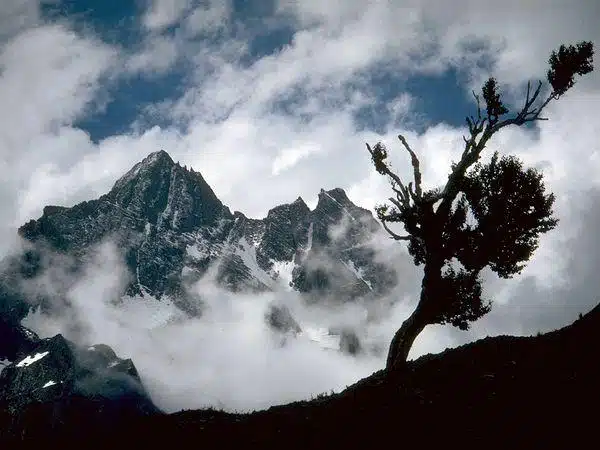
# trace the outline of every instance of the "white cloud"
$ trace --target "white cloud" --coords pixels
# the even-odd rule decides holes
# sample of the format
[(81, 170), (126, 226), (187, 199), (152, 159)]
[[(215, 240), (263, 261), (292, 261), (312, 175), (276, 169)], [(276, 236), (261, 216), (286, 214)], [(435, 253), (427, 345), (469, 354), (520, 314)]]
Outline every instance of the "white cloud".
[(9, 38), (21, 31), (39, 23), (40, 19), (39, 0), (4, 0), (2, 4), (2, 13), (0, 16), (0, 40)]
[(57, 126), (70, 123), (83, 113), (94, 99), (99, 80), (114, 61), (115, 54), (111, 48), (101, 43), (80, 37), (61, 26), (46, 26), (29, 30), (18, 35), (4, 46), (0, 55), (0, 65), (2, 69), (0, 81), (0, 94), (3, 100), (1, 139), (2, 154), (13, 153), (15, 148), (23, 149), (29, 139), (41, 133), (53, 132)]
[(149, 37), (141, 51), (133, 54), (127, 62), (127, 69), (134, 73), (142, 72), (152, 75), (165, 73), (169, 69), (170, 69), (177, 60), (179, 52), (177, 43), (175, 39), (158, 35)]
[(231, 11), (231, 5), (229, 0), (210, 0), (207, 5), (201, 5), (192, 10), (184, 22), (185, 29), (190, 37), (194, 37), (200, 34), (215, 32), (224, 27)]
[(176, 23), (191, 6), (191, 0), (151, 0), (147, 10), (144, 15), (142, 20), (145, 27), (153, 31), (159, 31)]
[[(0, 96), (3, 101), (0, 110), (0, 177), (0, 196), (3, 200), (3, 208), (0, 214), (3, 229), (17, 226), (19, 221), (23, 219), (21, 208), (28, 205), (20, 205), (19, 198), (23, 195), (31, 199), (31, 193), (23, 193), (30, 179), (40, 166), (50, 163), (65, 169), (73, 165), (82, 154), (90, 148), (81, 132), (65, 127), (94, 107), (95, 95), (100, 87), (100, 79), (107, 74), (115, 61), (116, 52), (108, 46), (96, 40), (78, 35), (63, 26), (45, 25), (24, 30), (8, 39), (0, 48)], [(46, 200), (43, 196), (32, 201), (40, 209), (40, 200)], [(11, 240), (6, 233), (2, 233), (3, 244)]]
[(307, 144), (309, 145), (301, 145), (289, 148), (282, 149), (274, 160), (272, 167), (272, 174), (277, 175), (281, 172), (292, 167), (297, 164), (300, 160), (305, 158), (318, 151), (318, 147), (313, 145)]

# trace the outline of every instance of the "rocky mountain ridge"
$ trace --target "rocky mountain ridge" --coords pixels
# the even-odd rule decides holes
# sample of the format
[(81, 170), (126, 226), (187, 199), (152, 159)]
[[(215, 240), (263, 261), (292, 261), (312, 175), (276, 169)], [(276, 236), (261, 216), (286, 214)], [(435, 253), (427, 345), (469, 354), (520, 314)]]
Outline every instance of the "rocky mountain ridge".
[[(210, 277), (218, 284), (232, 291), (295, 290), (315, 298), (334, 296), (344, 300), (381, 295), (393, 287), (397, 278), (394, 270), (378, 262), (370, 243), (381, 229), (370, 212), (353, 204), (342, 189), (320, 190), (316, 207), (312, 211), (300, 197), (291, 203), (273, 207), (264, 219), (252, 219), (237, 211), (233, 213), (217, 197), (200, 173), (175, 163), (165, 151), (150, 154), (117, 180), (110, 191), (97, 199), (83, 202), (72, 207), (46, 206), (41, 217), (25, 224), (18, 230), (26, 243), (23, 253), (0, 262), (0, 409), (10, 416), (10, 429), (18, 429), (22, 411), (29, 411), (37, 405), (52, 404), (62, 412), (52, 414), (53, 420), (62, 421), (73, 404), (93, 415), (126, 405), (125, 410), (134, 415), (157, 411), (143, 387), (132, 361), (119, 359), (110, 347), (99, 345), (82, 348), (59, 335), (44, 340), (20, 323), (33, 307), (47, 309), (56, 304), (68, 304), (67, 292), (94, 255), (97, 245), (111, 239), (122, 252), (130, 277), (123, 295), (165, 297), (189, 315), (199, 314), (202, 300), (189, 287), (204, 277)], [(272, 305), (264, 319), (275, 330), (296, 335), (302, 330), (285, 305)], [(360, 352), (360, 343), (352, 330), (339, 329), (339, 349), (351, 353)], [(34, 287), (48, 283), (44, 276), (56, 266), (65, 272), (49, 292)]]
[(42, 247), (83, 259), (93, 246), (106, 239), (113, 239), (123, 253), (131, 278), (126, 290), (129, 295), (151, 295), (157, 298), (167, 295), (180, 307), (191, 314), (198, 314), (197, 305), (202, 301), (189, 287), (208, 274), (219, 284), (233, 291), (291, 289), (320, 296), (334, 296), (345, 299), (382, 295), (396, 284), (396, 275), (393, 269), (377, 261), (375, 252), (369, 243), (382, 229), (370, 212), (353, 204), (342, 189), (320, 190), (317, 206), (312, 211), (300, 197), (291, 203), (272, 208), (264, 219), (252, 219), (237, 211), (232, 213), (217, 197), (200, 173), (175, 163), (164, 150), (150, 154), (120, 178), (109, 192), (98, 199), (84, 202), (71, 207), (47, 206), (38, 220), (31, 220), (19, 229), (19, 234), (34, 246), (26, 256), (29, 260), (28, 277), (34, 277), (44, 269)]

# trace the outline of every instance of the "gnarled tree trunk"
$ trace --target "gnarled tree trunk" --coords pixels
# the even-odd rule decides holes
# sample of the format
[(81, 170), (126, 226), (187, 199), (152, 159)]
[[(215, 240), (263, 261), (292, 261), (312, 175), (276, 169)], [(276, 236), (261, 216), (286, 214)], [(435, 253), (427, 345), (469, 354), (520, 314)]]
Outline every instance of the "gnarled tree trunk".
[(422, 315), (419, 308), (417, 308), (408, 319), (405, 320), (400, 328), (395, 334), (390, 346), (387, 359), (386, 368), (387, 371), (399, 368), (404, 365), (414, 341), (427, 324)]
[(414, 312), (405, 320), (400, 328), (395, 334), (390, 345), (386, 365), (386, 370), (389, 371), (404, 366), (411, 348), (416, 338), (431, 321), (433, 301), (436, 296), (435, 289), (441, 278), (441, 271), (444, 261), (440, 258), (431, 258), (425, 265), (420, 300)]

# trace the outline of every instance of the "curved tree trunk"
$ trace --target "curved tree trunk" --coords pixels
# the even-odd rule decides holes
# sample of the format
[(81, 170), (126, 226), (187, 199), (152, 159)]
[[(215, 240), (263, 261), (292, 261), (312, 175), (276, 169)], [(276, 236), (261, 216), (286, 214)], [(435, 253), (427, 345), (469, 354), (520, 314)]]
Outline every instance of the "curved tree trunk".
[(425, 265), (420, 300), (414, 312), (405, 320), (400, 328), (395, 334), (390, 346), (386, 364), (386, 370), (388, 371), (405, 366), (406, 361), (411, 348), (416, 338), (431, 321), (433, 301), (435, 296), (435, 286), (437, 286), (441, 277), (441, 271), (444, 261), (440, 258), (431, 258)]
[(423, 320), (419, 308), (417, 308), (408, 319), (405, 320), (400, 328), (395, 334), (390, 346), (387, 359), (386, 370), (388, 371), (402, 367), (406, 362), (408, 355), (416, 337), (420, 334), (427, 324), (425, 320)]

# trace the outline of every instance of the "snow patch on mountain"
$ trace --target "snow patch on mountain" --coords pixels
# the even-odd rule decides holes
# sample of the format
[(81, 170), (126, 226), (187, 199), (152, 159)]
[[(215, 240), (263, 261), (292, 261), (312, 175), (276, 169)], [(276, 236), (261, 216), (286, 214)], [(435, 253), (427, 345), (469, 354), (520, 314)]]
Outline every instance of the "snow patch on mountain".
[(214, 237), (223, 233), (223, 229), (226, 225), (227, 221), (220, 220), (215, 227), (207, 227), (200, 232), (184, 233), (182, 234), (186, 239), (189, 242), (185, 250), (188, 257), (195, 261), (199, 262), (207, 259), (208, 258), (214, 258), (222, 255), (222, 246)]
[(245, 265), (250, 271), (250, 275), (268, 287), (273, 287), (273, 280), (264, 270), (259, 267), (256, 257), (256, 247), (248, 242), (244, 236), (239, 241), (234, 253), (240, 257)]
[(186, 254), (192, 258), (196, 260), (203, 260), (211, 255), (211, 246), (205, 241), (201, 240), (197, 242), (186, 247)]
[(184, 277), (188, 276), (191, 274), (196, 272), (196, 269), (193, 268), (188, 266), (184, 266), (181, 271), (181, 276)]
[(330, 334), (327, 328), (323, 328), (319, 327), (316, 328), (312, 327), (302, 327), (303, 331), (298, 336), (304, 336), (313, 342), (317, 344), (322, 348), (326, 349), (337, 350), (339, 347), (340, 340), (339, 336), (334, 335)]
[(321, 193), (328, 197), (330, 199), (339, 206), (343, 213), (345, 213), (348, 217), (354, 221), (358, 220), (348, 211), (346, 207), (345, 207), (333, 197), (326, 191), (323, 189), (321, 189)]
[(124, 324), (124, 320), (135, 320), (136, 323), (143, 324), (144, 328), (149, 329), (157, 328), (168, 325), (172, 321), (184, 317), (184, 313), (178, 308), (168, 296), (164, 296), (159, 300), (154, 297), (149, 295), (144, 296), (123, 296), (119, 305), (113, 310), (107, 310), (115, 316), (115, 320)]
[(368, 286), (370, 290), (374, 290), (370, 281), (364, 278), (364, 272), (362, 268), (357, 268), (352, 260), (348, 260), (347, 262), (342, 261), (342, 262), (348, 269), (354, 273), (357, 278), (358, 279), (362, 281)]
[(307, 241), (307, 248), (306, 250), (307, 252), (311, 250), (312, 249), (313, 237), (314, 223), (312, 222), (310, 222), (307, 235), (308, 236)]
[(273, 265), (271, 272), (275, 275), (277, 284), (281, 286), (288, 291), (293, 291), (293, 287), (291, 286), (292, 278), (292, 272), (296, 264), (292, 261), (272, 261)]
[[(171, 170), (170, 179), (167, 197), (167, 203), (164, 209), (158, 218), (157, 223), (157, 228), (160, 229), (164, 227), (170, 216), (173, 211), (173, 205), (175, 184), (174, 175), (174, 170)], [(177, 211), (174, 213), (170, 225), (171, 229), (176, 229), (176, 224), (175, 220)]]
[(129, 181), (135, 178), (138, 174), (140, 170), (143, 166), (142, 162), (137, 163), (137, 164), (118, 180), (117, 179), (117, 184), (125, 184)]
[(38, 353), (32, 356), (28, 355), (15, 366), (17, 367), (27, 367), (31, 365), (40, 360), (49, 354), (49, 351)]

